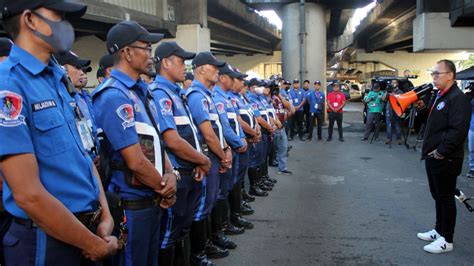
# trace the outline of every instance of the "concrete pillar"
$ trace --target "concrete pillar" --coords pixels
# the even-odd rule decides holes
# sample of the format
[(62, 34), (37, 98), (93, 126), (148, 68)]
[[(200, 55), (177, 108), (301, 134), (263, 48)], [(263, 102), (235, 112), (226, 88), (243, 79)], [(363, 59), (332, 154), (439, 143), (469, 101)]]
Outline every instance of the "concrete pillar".
[(294, 3), (283, 6), (281, 14), (283, 23), (282, 34), (282, 47), (283, 75), (285, 79), (290, 80), (297, 78), (307, 79), (311, 81), (320, 80), (324, 83), (326, 78), (326, 33), (325, 8), (321, 5), (313, 3), (305, 3), (305, 25), (306, 31), (303, 49), (304, 61), (303, 70), (300, 66), (300, 3)]
[(210, 51), (210, 29), (202, 27), (198, 24), (189, 24), (185, 25), (177, 25), (176, 42), (186, 50), (194, 52)]

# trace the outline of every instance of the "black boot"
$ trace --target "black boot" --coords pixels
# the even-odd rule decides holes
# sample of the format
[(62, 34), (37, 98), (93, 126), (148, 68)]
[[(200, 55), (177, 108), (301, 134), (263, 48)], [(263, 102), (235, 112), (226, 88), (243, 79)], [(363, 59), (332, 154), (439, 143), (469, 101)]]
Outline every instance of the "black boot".
[(268, 166), (266, 164), (262, 164), (261, 168), (260, 166), (261, 172), (261, 176), (262, 174), (263, 179), (273, 184), (277, 182), (276, 179), (272, 178), (271, 179), (268, 173)]
[(243, 233), (243, 228), (235, 228), (230, 226), (229, 213), (227, 205), (227, 201), (223, 200), (218, 200), (217, 203), (221, 216), (222, 221), (220, 229), (215, 233), (213, 233), (212, 238), (213, 243), (222, 248), (235, 249), (237, 245), (225, 235), (235, 235)]
[(254, 211), (251, 207), (251, 206), (247, 204), (247, 203), (243, 201), (241, 204), (241, 215), (251, 215), (255, 212)]
[(239, 235), (244, 233), (245, 232), (245, 228), (237, 226), (229, 221), (229, 207), (226, 201), (223, 206), (224, 211), (222, 211), (226, 213), (225, 227), (224, 225), (223, 231), (225, 235)]
[(260, 183), (258, 183), (261, 190), (266, 191), (271, 191), (272, 189), (272, 187), (266, 185), (265, 182), (265, 177), (264, 179), (265, 173), (265, 164), (262, 164), (263, 167), (259, 167), (257, 173), (258, 178), (259, 182)]
[(206, 234), (207, 228), (207, 224), (206, 219), (199, 221), (195, 221), (192, 223), (190, 232), (191, 252), (190, 261), (191, 265), (202, 266), (210, 266), (214, 265), (208, 258), (206, 254), (206, 246), (207, 238)]
[(268, 196), (268, 193), (264, 191), (262, 191), (258, 185), (258, 168), (248, 168), (248, 174), (250, 181), (250, 187), (249, 194), (255, 196), (260, 196), (260, 197), (264, 196)]
[(159, 260), (158, 264), (161, 265), (174, 265), (175, 248), (176, 247), (172, 246), (165, 249), (160, 249), (159, 252)]
[(175, 246), (175, 253), (174, 266), (190, 266), (190, 243), (189, 236), (187, 235), (182, 239), (176, 241)]
[[(228, 256), (229, 254), (228, 250), (225, 246), (225, 242), (220, 242), (221, 238), (219, 236), (223, 235), (222, 230), (222, 211), (221, 213), (222, 200), (218, 200), (212, 210), (210, 220), (208, 227), (208, 234), (209, 238), (206, 244), (206, 253), (209, 258), (223, 258)], [(211, 240), (216, 240), (215, 243)]]
[(245, 189), (242, 189), (242, 199), (247, 202), (253, 202), (255, 201), (255, 197), (248, 194)]
[(242, 204), (240, 187), (239, 185), (235, 185), (229, 195), (229, 205), (231, 213), (230, 217), (230, 221), (233, 225), (244, 228), (245, 229), (251, 229), (253, 228), (253, 224), (252, 224), (245, 219), (241, 218), (241, 204)]
[(231, 214), (230, 219), (231, 223), (237, 226), (244, 227), (242, 228), (249, 229), (253, 229), (254, 227), (254, 225), (249, 221), (241, 216), (240, 216), (236, 214)]

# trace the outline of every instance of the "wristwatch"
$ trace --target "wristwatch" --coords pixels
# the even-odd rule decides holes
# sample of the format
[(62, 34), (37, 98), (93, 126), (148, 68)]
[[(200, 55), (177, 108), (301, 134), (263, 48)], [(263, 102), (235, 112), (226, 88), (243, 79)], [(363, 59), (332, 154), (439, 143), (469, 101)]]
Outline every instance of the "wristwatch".
[(181, 180), (181, 176), (178, 170), (174, 169), (171, 170), (164, 173), (168, 174), (170, 173), (175, 175), (177, 180), (179, 180), (177, 181)]

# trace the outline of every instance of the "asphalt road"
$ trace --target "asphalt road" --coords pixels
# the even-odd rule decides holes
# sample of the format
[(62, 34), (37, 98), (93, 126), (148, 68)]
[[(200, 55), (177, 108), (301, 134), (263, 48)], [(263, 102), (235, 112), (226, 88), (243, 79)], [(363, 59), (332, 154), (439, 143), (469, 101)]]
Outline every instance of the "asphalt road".
[[(434, 225), (434, 203), (430, 196), (423, 164), (420, 160), (420, 153), (395, 144), (390, 150), (381, 140), (372, 144), (360, 141), (363, 127), (361, 121), (360, 104), (351, 104), (344, 115), (346, 130), (345, 138), (347, 142), (342, 143), (336, 140), (331, 142), (322, 141), (302, 142), (298, 140), (290, 142), (293, 147), (289, 159), (289, 169), (294, 172), (292, 176), (282, 176), (276, 174), (275, 168), (271, 168), (271, 175), (278, 179), (278, 183), (268, 198), (259, 198), (252, 205), (256, 214), (247, 217), (256, 227), (239, 236), (231, 237), (239, 246), (229, 257), (213, 261), (219, 265), (390, 265), (474, 265), (474, 213), (470, 213), (459, 203), (453, 252), (438, 255), (428, 254), (422, 248), (426, 243), (416, 238), (416, 232), (430, 230)], [(457, 186), (467, 194), (474, 196), (474, 181), (460, 175)]]

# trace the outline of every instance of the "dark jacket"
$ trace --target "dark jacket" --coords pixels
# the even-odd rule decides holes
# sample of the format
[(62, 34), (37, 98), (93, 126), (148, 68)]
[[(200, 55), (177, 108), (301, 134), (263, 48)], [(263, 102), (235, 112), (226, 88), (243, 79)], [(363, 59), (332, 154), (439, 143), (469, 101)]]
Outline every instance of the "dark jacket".
[(440, 154), (449, 159), (463, 159), (464, 153), (464, 143), (467, 136), (470, 124), (471, 114), (471, 106), (469, 98), (454, 84), (444, 95), (439, 97), (431, 108), (431, 113), (428, 118), (422, 150), (422, 159), (429, 158), (428, 153), (436, 149)]

